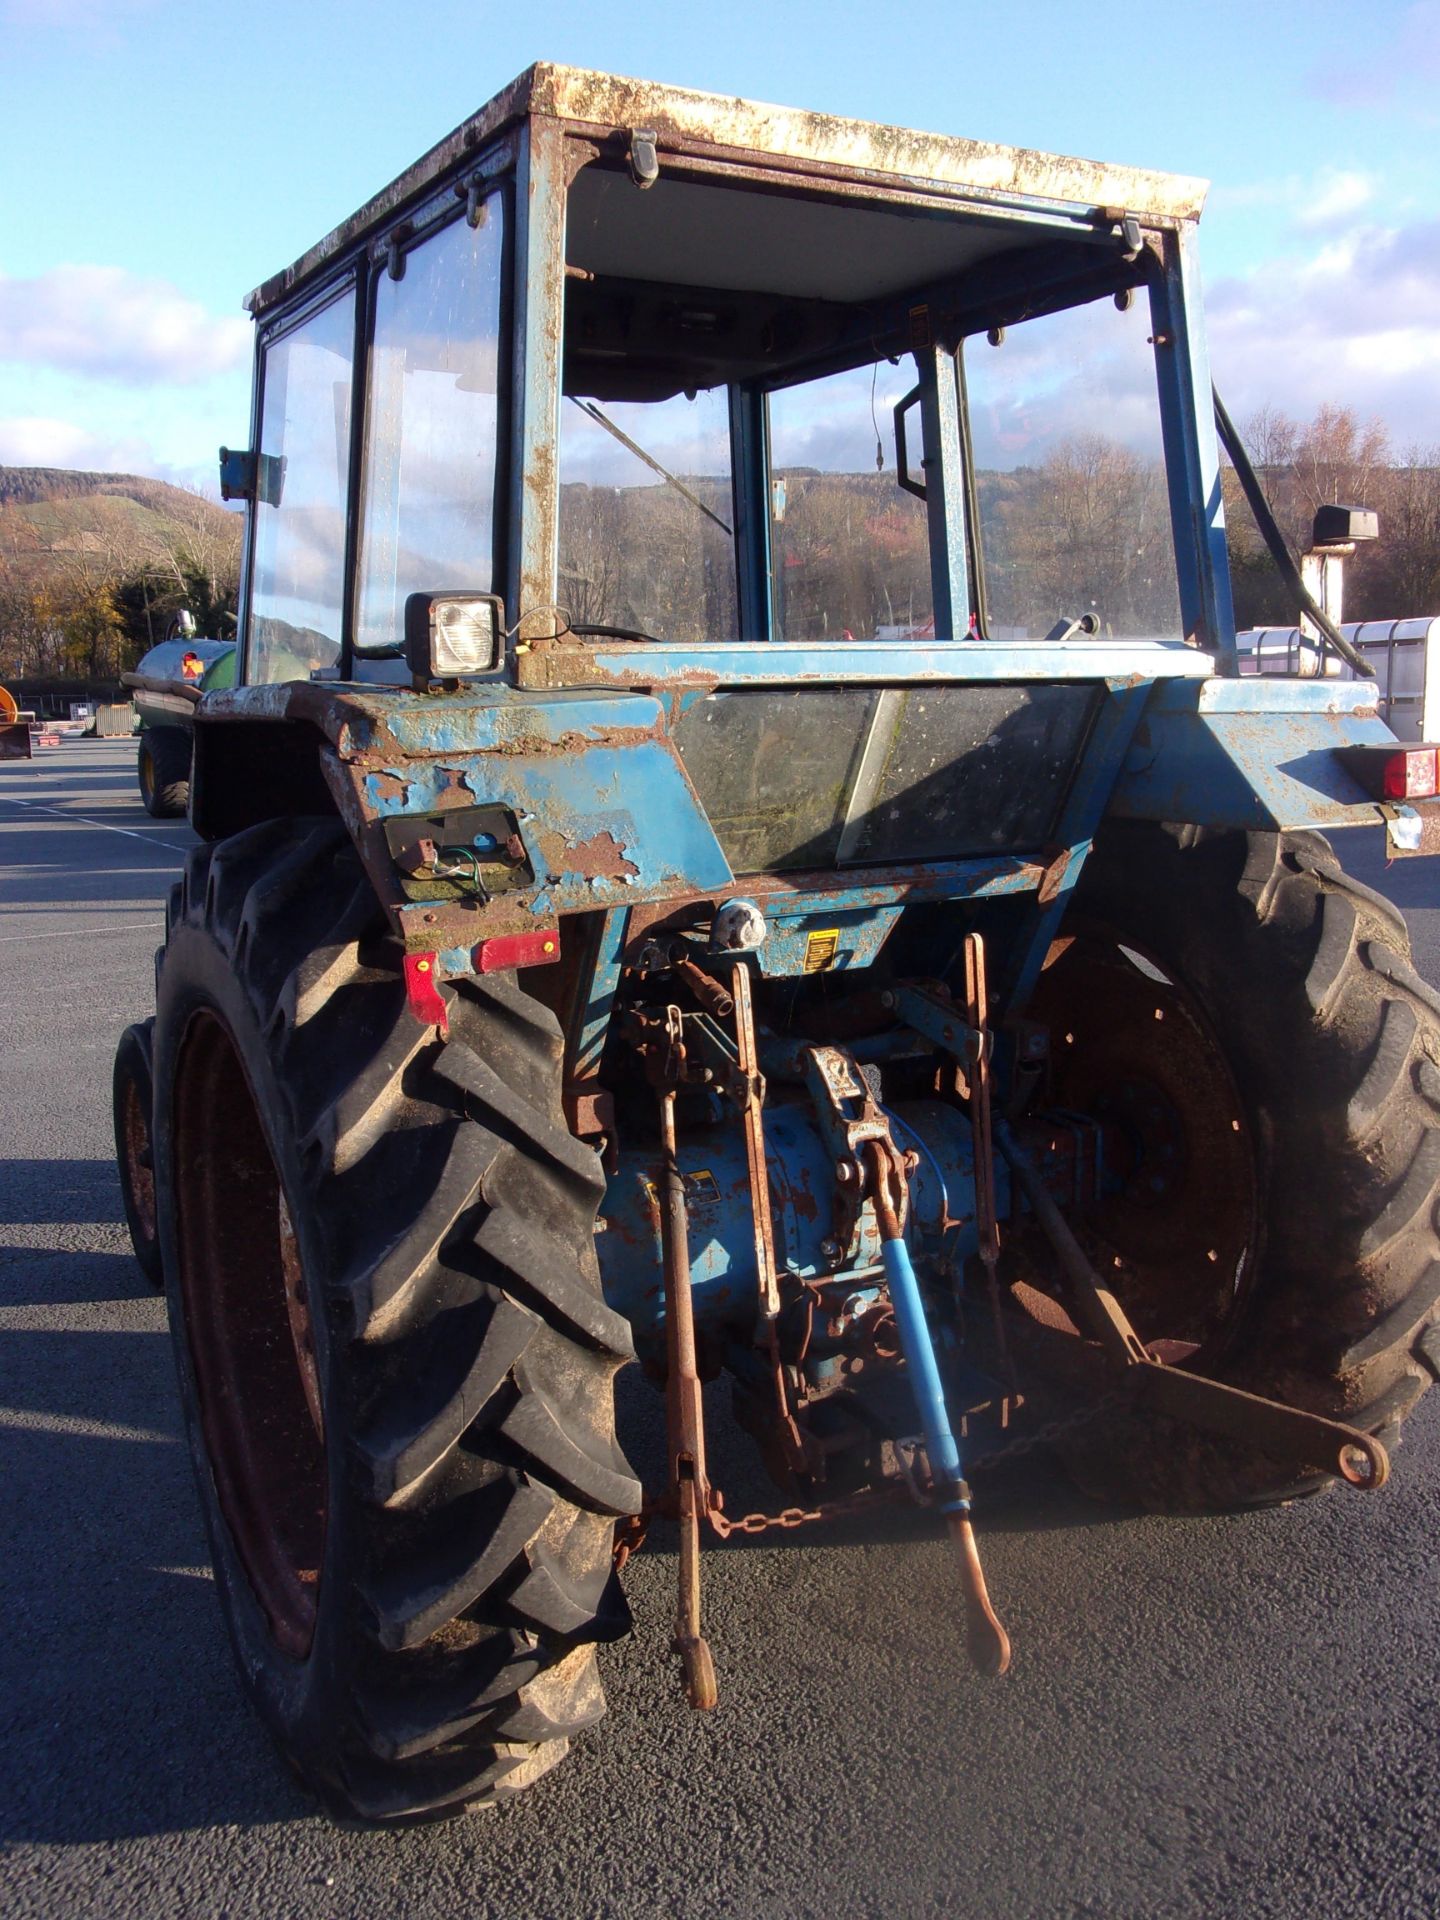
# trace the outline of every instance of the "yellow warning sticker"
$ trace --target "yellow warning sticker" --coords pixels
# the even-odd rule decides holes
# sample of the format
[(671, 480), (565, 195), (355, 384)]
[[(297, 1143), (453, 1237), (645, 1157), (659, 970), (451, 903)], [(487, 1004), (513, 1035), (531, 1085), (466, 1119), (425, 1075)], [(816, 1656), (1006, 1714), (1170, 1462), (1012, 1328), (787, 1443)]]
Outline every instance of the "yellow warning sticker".
[[(710, 1170), (700, 1169), (682, 1176), (687, 1203), (691, 1205), (717, 1204), (721, 1198), (718, 1182)], [(642, 1175), (642, 1183), (652, 1208), (658, 1212), (660, 1201), (658, 1188), (650, 1178)]]
[(839, 934), (839, 929), (814, 930), (807, 935), (804, 961), (804, 973), (809, 974), (826, 970), (833, 966), (837, 954)]
[(702, 1169), (684, 1176), (684, 1183), (689, 1204), (709, 1204), (718, 1203), (721, 1197), (717, 1180), (711, 1171)]

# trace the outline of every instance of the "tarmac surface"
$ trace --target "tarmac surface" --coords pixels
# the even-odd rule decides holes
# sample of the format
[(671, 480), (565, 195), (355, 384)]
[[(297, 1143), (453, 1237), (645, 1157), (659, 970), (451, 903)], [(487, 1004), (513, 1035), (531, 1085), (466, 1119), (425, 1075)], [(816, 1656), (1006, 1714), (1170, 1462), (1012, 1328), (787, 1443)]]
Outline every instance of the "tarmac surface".
[[(721, 1707), (707, 1718), (684, 1707), (668, 1649), (675, 1547), (663, 1531), (627, 1575), (638, 1633), (601, 1657), (612, 1711), (558, 1770), (514, 1804), (437, 1828), (384, 1833), (337, 1831), (295, 1789), (240, 1696), (213, 1593), (178, 1415), (164, 1311), (130, 1256), (112, 1161), (109, 1080), (119, 1030), (148, 1011), (165, 894), (192, 837), (184, 822), (150, 822), (137, 803), (130, 743), (79, 742), (0, 769), (0, 1595), (0, 1911), (13, 1920), (43, 1915), (264, 1916), (876, 1915), (1429, 1917), (1439, 1912), (1440, 1391), (1410, 1421), (1389, 1488), (1374, 1497), (1337, 1493), (1246, 1518), (1167, 1520), (1092, 1508), (1040, 1464), (1010, 1470), (977, 1513), (991, 1588), (1017, 1647), (1011, 1677), (987, 1683), (966, 1668), (949, 1549), (921, 1515), (890, 1514), (715, 1548), (706, 1558), (708, 1624), (720, 1674)], [(1376, 834), (1347, 835), (1347, 862), (1408, 912), (1422, 971), (1440, 980), (1440, 868), (1419, 860), (1384, 872)], [(718, 1417), (711, 1462), (735, 1512), (771, 1498)], [(653, 1459), (657, 1402), (639, 1381), (624, 1394), (628, 1442), (642, 1465)]]

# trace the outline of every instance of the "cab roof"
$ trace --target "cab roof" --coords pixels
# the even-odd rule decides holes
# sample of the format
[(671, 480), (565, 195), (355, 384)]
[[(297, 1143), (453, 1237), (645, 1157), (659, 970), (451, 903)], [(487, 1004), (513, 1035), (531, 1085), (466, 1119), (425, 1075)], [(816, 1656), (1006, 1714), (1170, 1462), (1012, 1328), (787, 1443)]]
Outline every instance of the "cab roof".
[(665, 150), (734, 157), (796, 173), (797, 182), (833, 179), (954, 192), (1001, 207), (1012, 201), (1039, 201), (1072, 207), (1121, 209), (1149, 223), (1172, 224), (1199, 219), (1208, 183), (1198, 179), (760, 103), (537, 61), (298, 260), (251, 292), (244, 304), (259, 317), (434, 187), (445, 175), (508, 126), (530, 116), (562, 121), (582, 133), (612, 136), (642, 129), (656, 133), (663, 168)]

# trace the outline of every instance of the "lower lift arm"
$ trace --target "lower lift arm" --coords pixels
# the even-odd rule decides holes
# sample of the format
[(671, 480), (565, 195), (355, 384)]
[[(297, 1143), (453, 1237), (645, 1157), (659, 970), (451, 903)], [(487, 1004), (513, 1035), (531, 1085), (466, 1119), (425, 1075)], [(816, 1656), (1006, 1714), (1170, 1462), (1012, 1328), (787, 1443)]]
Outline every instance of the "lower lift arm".
[(1338, 1476), (1352, 1486), (1372, 1491), (1383, 1485), (1390, 1469), (1386, 1449), (1375, 1437), (1346, 1424), (1248, 1392), (1206, 1376), (1164, 1365), (1149, 1354), (1113, 1293), (1092, 1266), (1038, 1172), (1003, 1123), (996, 1128), (996, 1140), (1061, 1266), (1075, 1310), (1133, 1395), (1135, 1406), (1241, 1442), (1270, 1455)]

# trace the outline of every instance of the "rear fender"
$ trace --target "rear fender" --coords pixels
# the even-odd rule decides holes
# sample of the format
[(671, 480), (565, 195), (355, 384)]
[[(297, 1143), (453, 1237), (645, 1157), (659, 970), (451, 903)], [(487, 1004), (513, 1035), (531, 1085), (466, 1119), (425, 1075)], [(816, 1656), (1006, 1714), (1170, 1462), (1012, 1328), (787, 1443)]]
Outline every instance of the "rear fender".
[(1355, 682), (1249, 677), (1157, 682), (1137, 728), (1107, 810), (1114, 817), (1225, 828), (1282, 830), (1382, 824), (1393, 811), (1367, 794), (1342, 760), (1347, 748), (1395, 745), (1394, 737), (1376, 711), (1374, 688)]
[[(453, 953), (487, 940), (554, 926), (560, 916), (726, 889), (734, 878), (666, 729), (661, 702), (639, 692), (529, 694), (506, 688), (433, 695), (298, 683), (209, 695), (197, 712), (197, 736), (229, 737), (210, 764), (226, 763), (229, 787), (245, 764), (247, 736), (266, 746), (265, 785), (277, 774), (298, 786), (319, 777), (330, 808), (337, 808), (408, 951)], [(503, 807), (515, 815), (533, 881), (480, 901), (407, 898), (386, 835), (388, 822), (480, 806)], [(288, 755), (309, 769), (288, 774), (275, 763)], [(214, 791), (202, 794), (207, 809), (227, 811)]]

